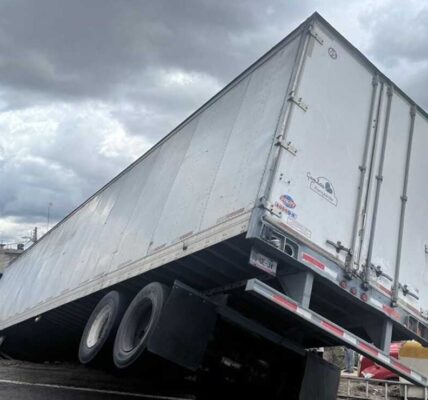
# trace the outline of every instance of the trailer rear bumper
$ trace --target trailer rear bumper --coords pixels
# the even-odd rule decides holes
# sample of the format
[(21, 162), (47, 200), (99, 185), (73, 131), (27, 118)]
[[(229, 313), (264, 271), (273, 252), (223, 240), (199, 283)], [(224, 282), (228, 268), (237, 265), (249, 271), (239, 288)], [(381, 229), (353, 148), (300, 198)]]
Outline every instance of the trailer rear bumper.
[(255, 295), (261, 299), (281, 308), (286, 313), (293, 316), (299, 323), (309, 324), (309, 326), (329, 336), (339, 344), (349, 347), (366, 356), (381, 365), (394, 371), (400, 376), (418, 385), (424, 386), (428, 386), (428, 378), (406, 366), (374, 346), (329, 320), (310, 310), (303, 307), (289, 297), (258, 280), (252, 279), (247, 282), (246, 291)]
[[(261, 218), (255, 214), (250, 225), (247, 236), (253, 243), (255, 249), (278, 265), (278, 269), (270, 274), (279, 278), (302, 272), (310, 272), (314, 278), (313, 288), (317, 299), (311, 298), (311, 308), (346, 327), (345, 320), (349, 317), (360, 320), (354, 326), (365, 330), (369, 339), (384, 351), (388, 352), (391, 341), (396, 341), (413, 339), (428, 347), (428, 326), (427, 321), (420, 312), (401, 300), (393, 306), (392, 301), (392, 294), (385, 289), (374, 284), (365, 285), (363, 278), (356, 272), (349, 273), (341, 262), (330, 254), (315, 246), (285, 225), (266, 214)], [(346, 304), (351, 307), (341, 313), (336, 304)], [(300, 302), (302, 301), (291, 295), (291, 297)], [(319, 301), (322, 296), (326, 301)]]

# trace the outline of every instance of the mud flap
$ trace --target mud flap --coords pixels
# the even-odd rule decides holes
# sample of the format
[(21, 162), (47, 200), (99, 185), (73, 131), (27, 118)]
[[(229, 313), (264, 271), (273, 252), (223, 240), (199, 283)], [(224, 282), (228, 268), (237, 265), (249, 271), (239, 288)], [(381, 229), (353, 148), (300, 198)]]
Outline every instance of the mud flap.
[(299, 396), (299, 400), (336, 400), (340, 378), (340, 372), (339, 368), (321, 358), (317, 355), (308, 353), (306, 360), (305, 370)]
[(175, 282), (161, 315), (159, 322), (148, 343), (148, 350), (157, 355), (181, 366), (191, 370), (197, 370), (201, 363), (210, 337), (214, 329), (217, 318), (216, 306), (209, 302), (196, 292), (189, 288), (179, 282)]

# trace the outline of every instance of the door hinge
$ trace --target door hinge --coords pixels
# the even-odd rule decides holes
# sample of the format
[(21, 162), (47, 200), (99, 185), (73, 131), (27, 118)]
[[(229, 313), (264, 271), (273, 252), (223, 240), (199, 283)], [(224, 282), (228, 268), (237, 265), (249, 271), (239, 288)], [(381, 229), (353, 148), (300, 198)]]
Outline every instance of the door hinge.
[(345, 257), (345, 275), (344, 275), (346, 279), (352, 279), (352, 276), (355, 272), (351, 264), (353, 257), (353, 253), (352, 249), (344, 246), (341, 241), (339, 241), (335, 242), (330, 240), (326, 240), (326, 244), (330, 245), (335, 248), (337, 255), (341, 252), (345, 252), (346, 256)]
[(302, 101), (302, 97), (298, 97), (293, 94), (289, 94), (291, 95), (288, 98), (288, 100), (292, 102), (302, 109), (302, 110), (306, 112), (308, 109), (309, 108), (307, 104), (306, 104)]
[(258, 208), (261, 208), (266, 210), (272, 214), (280, 218), (281, 218), (281, 213), (280, 211), (276, 211), (274, 204), (270, 203), (265, 197), (261, 197), (258, 202)]
[(323, 39), (318, 33), (314, 31), (314, 29), (312, 25), (310, 25), (308, 29), (309, 34), (321, 45), (325, 44)]
[(283, 148), (289, 152), (293, 155), (296, 156), (297, 152), (298, 152), (297, 148), (293, 145), (291, 141), (286, 141), (282, 139), (281, 140), (279, 136), (275, 144)]

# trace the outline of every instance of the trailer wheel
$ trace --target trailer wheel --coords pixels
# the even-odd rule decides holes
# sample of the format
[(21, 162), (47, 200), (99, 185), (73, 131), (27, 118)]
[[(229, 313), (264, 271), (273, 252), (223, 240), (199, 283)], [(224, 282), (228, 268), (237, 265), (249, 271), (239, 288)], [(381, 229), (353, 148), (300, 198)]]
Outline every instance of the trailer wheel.
[(153, 282), (144, 287), (135, 297), (130, 304), (124, 315), (117, 332), (113, 352), (113, 358), (115, 365), (119, 368), (126, 368), (135, 362), (146, 348), (149, 339), (156, 327), (169, 294), (169, 288), (161, 283)]
[(88, 320), (82, 335), (79, 347), (79, 359), (81, 363), (86, 364), (94, 360), (108, 342), (113, 342), (114, 337), (127, 304), (125, 296), (121, 293), (117, 291), (110, 291), (99, 301)]

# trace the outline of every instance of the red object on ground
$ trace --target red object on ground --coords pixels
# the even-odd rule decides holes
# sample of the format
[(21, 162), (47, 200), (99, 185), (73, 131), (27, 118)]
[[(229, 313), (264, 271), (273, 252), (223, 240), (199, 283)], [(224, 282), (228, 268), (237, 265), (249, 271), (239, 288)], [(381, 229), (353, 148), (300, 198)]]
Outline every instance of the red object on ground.
[[(375, 363), (367, 357), (362, 356), (360, 360), (358, 376), (369, 379), (392, 380), (398, 380), (398, 375), (394, 372), (391, 371), (386, 368)], [(391, 343), (390, 352), (390, 356), (398, 359), (399, 351), (403, 343), (399, 342)]]

